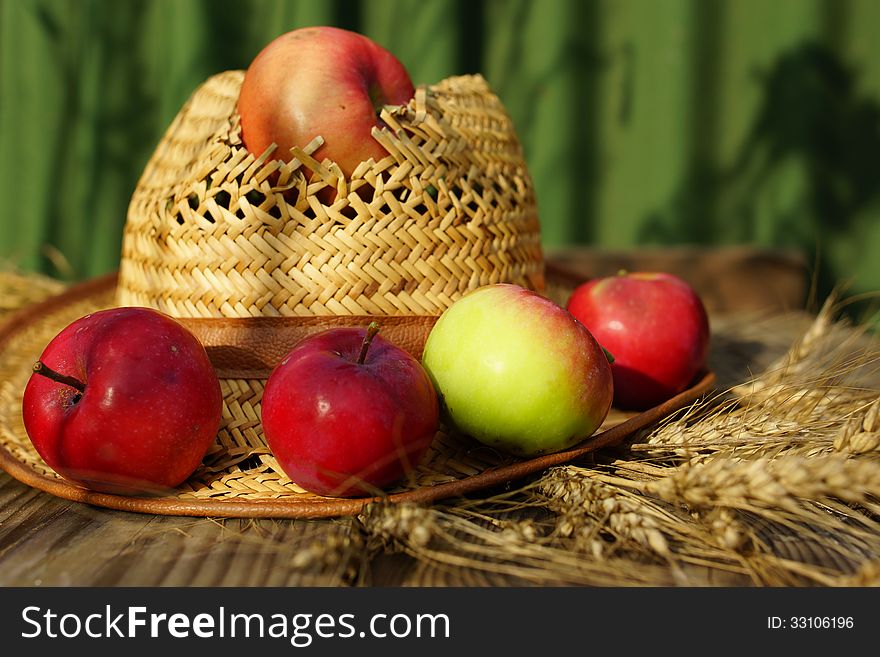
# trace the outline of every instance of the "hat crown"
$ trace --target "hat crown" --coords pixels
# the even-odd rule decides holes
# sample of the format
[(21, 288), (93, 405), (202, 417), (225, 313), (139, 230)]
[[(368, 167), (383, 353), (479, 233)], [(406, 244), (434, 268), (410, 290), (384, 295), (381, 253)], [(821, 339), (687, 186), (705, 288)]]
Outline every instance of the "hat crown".
[(389, 153), (381, 160), (363, 162), (348, 179), (331, 160), (320, 162), (311, 155), (322, 143), (320, 137), (303, 149), (292, 149), (289, 161), (269, 151), (256, 158), (243, 146), (236, 106), (244, 71), (228, 71), (209, 78), (192, 95), (170, 125), (150, 159), (133, 194), (124, 231), (116, 301), (120, 305), (150, 306), (173, 316), (191, 318), (348, 315), (438, 315), (465, 292), (488, 283), (509, 282), (540, 291), (544, 286), (544, 267), (534, 189), (513, 124), (500, 101), (480, 75), (451, 77), (435, 85), (419, 87), (408, 105), (384, 109), (381, 115), (387, 127), (373, 133)]

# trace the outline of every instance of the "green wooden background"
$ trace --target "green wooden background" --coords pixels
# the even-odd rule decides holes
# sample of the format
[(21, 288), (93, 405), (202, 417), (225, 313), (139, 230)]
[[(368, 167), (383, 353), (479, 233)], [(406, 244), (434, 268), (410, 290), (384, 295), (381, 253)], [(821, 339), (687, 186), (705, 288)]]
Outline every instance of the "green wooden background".
[(869, 0), (309, 0), (0, 0), (0, 256), (28, 268), (80, 280), (116, 268), (128, 198), (159, 136), (195, 87), (212, 73), (241, 68), (273, 37), (301, 25), (332, 24), (364, 32), (396, 53), (420, 84), (455, 74), (481, 72), (513, 116), (536, 185), (544, 242), (548, 248), (584, 243), (612, 248), (646, 245), (735, 244), (798, 247), (814, 263), (824, 293), (837, 281), (852, 281), (851, 292), (880, 290), (880, 91), (880, 1)]

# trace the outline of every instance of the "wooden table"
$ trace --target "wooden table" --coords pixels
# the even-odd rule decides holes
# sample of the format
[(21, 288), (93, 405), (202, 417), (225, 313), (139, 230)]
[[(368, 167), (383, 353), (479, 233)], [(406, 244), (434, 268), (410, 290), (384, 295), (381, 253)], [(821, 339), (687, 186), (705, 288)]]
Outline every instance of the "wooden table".
[[(357, 517), (326, 520), (267, 520), (211, 519), (146, 515), (96, 508), (63, 500), (28, 487), (0, 471), (0, 586), (355, 586), (519, 583), (504, 576), (433, 568), (380, 545), (366, 544)], [(713, 293), (709, 283), (717, 280), (719, 268), (741, 268), (747, 262), (765, 292), (767, 288), (757, 268), (761, 262), (775, 270), (776, 311), (796, 303), (803, 292), (803, 280), (796, 263), (758, 257), (756, 253), (738, 254), (714, 252), (683, 258), (681, 252), (671, 252), (665, 260), (654, 250), (644, 261), (627, 254), (626, 265), (648, 261), (653, 268), (676, 269), (686, 262), (688, 276), (713, 309), (713, 323), (735, 315), (731, 305), (734, 298), (754, 300), (747, 289), (726, 286), (723, 298)], [(718, 342), (712, 348), (727, 350), (725, 363), (738, 362), (736, 368), (719, 373), (719, 386), (762, 367), (782, 353), (804, 322), (776, 323), (790, 328), (790, 336), (779, 330), (765, 344)], [(584, 252), (579, 260), (569, 253), (564, 262), (585, 273), (598, 264), (595, 252)], [(600, 262), (608, 270), (619, 264), (608, 256)], [(729, 359), (731, 349), (738, 353), (739, 361)], [(778, 297), (778, 290), (788, 290), (784, 299)]]

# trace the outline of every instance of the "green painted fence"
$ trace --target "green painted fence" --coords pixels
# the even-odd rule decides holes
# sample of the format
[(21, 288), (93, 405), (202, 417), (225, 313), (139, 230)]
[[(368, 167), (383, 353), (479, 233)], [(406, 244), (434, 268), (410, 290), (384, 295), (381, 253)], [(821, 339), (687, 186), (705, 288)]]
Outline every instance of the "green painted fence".
[(851, 291), (880, 290), (880, 99), (880, 2), (867, 0), (341, 0), (0, 0), (0, 255), (25, 267), (77, 279), (116, 269), (127, 202), (152, 148), (185, 99), (201, 81), (217, 71), (245, 67), (258, 50), (276, 35), (307, 24), (332, 24), (365, 32), (397, 54), (419, 84), (461, 73), (482, 72), (513, 116), (536, 186), (544, 240), (548, 248), (584, 243), (613, 248), (643, 245), (744, 244), (798, 247), (816, 267), (824, 294), (837, 281), (852, 281)]

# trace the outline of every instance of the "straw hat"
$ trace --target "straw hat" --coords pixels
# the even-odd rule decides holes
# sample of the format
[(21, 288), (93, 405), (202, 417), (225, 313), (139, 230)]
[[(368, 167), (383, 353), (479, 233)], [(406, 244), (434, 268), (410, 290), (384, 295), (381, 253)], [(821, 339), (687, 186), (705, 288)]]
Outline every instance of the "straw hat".
[[(332, 326), (364, 326), (378, 317), (384, 335), (418, 357), (435, 319), (463, 293), (486, 284), (509, 281), (549, 295), (566, 293), (576, 281), (545, 266), (534, 190), (512, 122), (482, 76), (460, 76), (419, 88), (409, 105), (383, 110), (384, 129), (373, 132), (389, 154), (379, 162), (366, 161), (347, 179), (333, 162), (314, 159), (321, 138), (287, 156), (269, 151), (256, 158), (242, 146), (236, 104), (244, 71), (228, 71), (207, 79), (190, 97), (161, 139), (134, 192), (125, 224), (119, 272), (78, 285), (40, 305), (26, 308), (0, 329), (0, 465), (18, 479), (56, 495), (109, 507), (156, 513), (217, 516), (324, 516), (356, 512), (370, 499), (325, 499), (302, 490), (284, 475), (266, 446), (260, 426), (260, 401), (264, 383), (275, 364), (304, 336)], [(20, 417), (21, 397), (32, 363), (59, 330), (82, 315), (103, 308), (135, 305), (155, 308), (178, 319), (202, 341), (215, 365), (224, 395), (223, 418), (217, 439), (198, 470), (174, 495), (163, 498), (128, 498), (86, 491), (63, 480), (42, 462), (28, 440)], [(615, 441), (695, 397), (705, 382), (652, 413), (644, 414), (565, 453), (520, 462), (441, 431), (423, 465), (386, 499), (428, 500), (474, 490), (520, 476)]]

